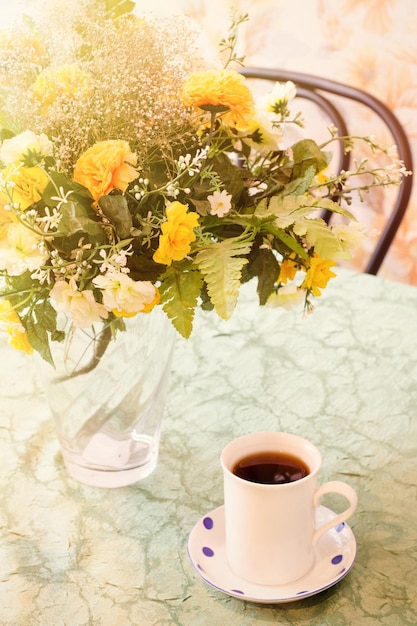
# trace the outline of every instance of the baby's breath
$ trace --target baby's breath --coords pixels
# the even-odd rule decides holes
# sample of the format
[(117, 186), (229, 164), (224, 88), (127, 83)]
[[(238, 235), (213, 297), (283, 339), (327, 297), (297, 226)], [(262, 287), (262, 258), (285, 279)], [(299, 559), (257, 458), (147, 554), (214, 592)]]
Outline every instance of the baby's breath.
[[(108, 20), (104, 1), (101, 5), (95, 0), (80, 0), (75, 11), (64, 1), (57, 1), (37, 18), (38, 31), (45, 34), (45, 55), (54, 59), (55, 64), (76, 65), (89, 79), (85, 89), (72, 99), (58, 97), (47, 107), (47, 114), (37, 101), (32, 88), (34, 76), (42, 74), (42, 63), (30, 74), (22, 72), (27, 65), (27, 55), (17, 55), (8, 61), (8, 73), (23, 77), (10, 87), (4, 107), (15, 124), (23, 128), (30, 128), (36, 133), (45, 133), (51, 138), (55, 147), (53, 156), (61, 169), (70, 171), (79, 155), (95, 142), (124, 136), (138, 156), (139, 165), (145, 163), (151, 151), (171, 155), (172, 143), (189, 141), (193, 135), (189, 113), (181, 103), (178, 93), (190, 67), (199, 67), (189, 23), (180, 19), (154, 22), (131, 14)], [(17, 31), (16, 37), (21, 37), (26, 30), (23, 26), (21, 31)], [(0, 56), (0, 70), (6, 60)], [(141, 116), (137, 116), (138, 102), (141, 108)]]

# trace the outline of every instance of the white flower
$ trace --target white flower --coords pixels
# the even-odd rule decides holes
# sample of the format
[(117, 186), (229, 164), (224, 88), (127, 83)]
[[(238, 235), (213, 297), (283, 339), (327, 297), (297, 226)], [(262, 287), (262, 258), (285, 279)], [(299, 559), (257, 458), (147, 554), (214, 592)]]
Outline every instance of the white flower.
[(282, 286), (277, 293), (272, 293), (269, 297), (266, 303), (266, 306), (272, 308), (280, 307), (286, 309), (290, 309), (294, 306), (300, 304), (304, 301), (305, 297), (305, 291), (292, 284)]
[(334, 255), (334, 258), (344, 258), (351, 259), (352, 257), (351, 251), (359, 247), (365, 237), (366, 231), (366, 227), (359, 222), (353, 221), (347, 224), (341, 223), (335, 224), (331, 226), (331, 230), (336, 236), (341, 249), (338, 255)]
[(256, 103), (256, 114), (254, 123), (251, 129), (251, 139), (245, 139), (246, 143), (249, 143), (255, 150), (261, 154), (267, 154), (271, 151), (275, 151), (279, 150), (283, 135), (282, 129), (281, 125), (276, 122), (274, 115), (266, 111), (264, 107)]
[(119, 316), (125, 315), (126, 316), (134, 315), (139, 312), (146, 311), (154, 304), (157, 295), (157, 291), (153, 284), (149, 281), (135, 281), (126, 274), (121, 272), (110, 272), (93, 279), (93, 284), (98, 288), (102, 290), (103, 296), (103, 303), (107, 310)]
[(19, 161), (23, 161), (24, 156), (30, 151), (35, 152), (43, 156), (49, 156), (52, 152), (52, 145), (51, 143), (45, 134), (37, 135), (31, 131), (27, 130), (9, 139), (5, 139), (0, 149), (0, 160), (6, 165)]
[(270, 93), (264, 96), (264, 100), (265, 108), (267, 111), (275, 113), (280, 106), (280, 105), (284, 104), (293, 99), (296, 95), (296, 87), (294, 83), (290, 81), (286, 81), (288, 82), (282, 83), (277, 82), (274, 86)]
[(3, 237), (0, 241), (0, 270), (4, 270), (11, 276), (20, 276), (28, 270), (32, 271), (36, 270), (43, 265), (48, 257), (48, 254), (42, 244), (42, 240), (36, 233), (19, 223), (11, 223), (3, 225)]
[(211, 209), (210, 212), (211, 215), (217, 215), (218, 217), (222, 217), (230, 211), (231, 207), (231, 202), (232, 196), (225, 190), (220, 191), (214, 191), (213, 194), (208, 196), (207, 198), (210, 204)]
[(51, 299), (55, 301), (56, 307), (59, 312), (66, 312), (71, 314), (73, 323), (80, 328), (87, 328), (96, 322), (108, 317), (108, 313), (106, 309), (103, 305), (96, 302), (92, 290), (87, 290), (79, 291), (74, 281), (59, 280), (55, 284), (50, 293)]

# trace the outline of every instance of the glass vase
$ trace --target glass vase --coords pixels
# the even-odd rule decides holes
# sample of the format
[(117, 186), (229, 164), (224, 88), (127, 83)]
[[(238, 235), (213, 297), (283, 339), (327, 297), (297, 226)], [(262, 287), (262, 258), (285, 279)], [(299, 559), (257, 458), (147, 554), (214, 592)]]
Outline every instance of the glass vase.
[(105, 325), (88, 330), (78, 329), (66, 332), (66, 340), (62, 343), (53, 342), (51, 347), (55, 369), (43, 360), (40, 369), (47, 400), (55, 422), (64, 462), (70, 475), (80, 482), (99, 487), (120, 487), (142, 480), (154, 470), (158, 458), (162, 416), (164, 408), (176, 331), (163, 311), (157, 307), (147, 314), (139, 314), (132, 318), (125, 319), (126, 330), (117, 332), (116, 337), (108, 337)]

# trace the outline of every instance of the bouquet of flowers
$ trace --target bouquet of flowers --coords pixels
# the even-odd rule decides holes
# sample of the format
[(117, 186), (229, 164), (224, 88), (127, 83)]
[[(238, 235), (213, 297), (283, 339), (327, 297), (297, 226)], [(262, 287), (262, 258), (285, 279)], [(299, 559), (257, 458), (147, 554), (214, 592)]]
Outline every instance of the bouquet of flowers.
[[(308, 137), (286, 146), (285, 135), (291, 124), (301, 125), (300, 117), (291, 112), (290, 102), (296, 94), (294, 84), (274, 84), (269, 92), (256, 94), (238, 71), (239, 62), (235, 50), (237, 27), (246, 17), (234, 18), (220, 49), (227, 63), (209, 68), (193, 43), (194, 31), (185, 21), (155, 20), (137, 15), (130, 0), (79, 0), (75, 5), (59, 0), (50, 0), (35, 18), (26, 17), (13, 31), (0, 33), (0, 321), (15, 348), (38, 353), (51, 362), (50, 341), (63, 341), (64, 333), (57, 322), (59, 313), (66, 313), (75, 327), (88, 328), (101, 321), (114, 332), (123, 330), (125, 317), (149, 313), (156, 306), (162, 307), (181, 336), (190, 336), (196, 308), (214, 309), (221, 318), (228, 319), (233, 313), (242, 283), (256, 278), (260, 305), (278, 306), (301, 302), (308, 308), (334, 274), (332, 268), (339, 259), (347, 259), (364, 233), (347, 207), (355, 189), (362, 191), (374, 185), (400, 184), (403, 169), (391, 148), (381, 149), (369, 138), (361, 138), (375, 150), (384, 150), (391, 164), (386, 170), (369, 168), (361, 161), (353, 171), (330, 175), (330, 143), (343, 141), (348, 150), (353, 138), (339, 138), (336, 129), (329, 128), (329, 141), (320, 146)], [(327, 208), (345, 217), (344, 224), (327, 225), (320, 215)]]

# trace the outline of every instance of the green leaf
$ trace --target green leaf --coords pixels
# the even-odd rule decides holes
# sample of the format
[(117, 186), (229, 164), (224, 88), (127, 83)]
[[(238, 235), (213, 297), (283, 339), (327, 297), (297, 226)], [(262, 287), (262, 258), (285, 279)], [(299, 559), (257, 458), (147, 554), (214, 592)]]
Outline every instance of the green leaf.
[(108, 195), (100, 198), (99, 205), (102, 210), (104, 215), (108, 218), (113, 225), (119, 239), (124, 239), (130, 236), (133, 225), (132, 219), (125, 196), (119, 195)]
[(68, 195), (72, 201), (82, 204), (86, 209), (90, 208), (93, 200), (89, 192), (84, 186), (69, 180), (65, 174), (54, 171), (54, 161), (48, 157), (46, 158), (49, 159), (48, 168), (48, 174), (51, 179), (44, 191), (42, 195), (43, 203), (47, 206), (57, 206), (59, 202), (59, 196), (61, 195), (61, 191), (65, 194), (72, 193)]
[(207, 291), (218, 315), (223, 319), (229, 319), (233, 312), (236, 305), (239, 294), (243, 266), (249, 261), (243, 256), (249, 254), (252, 243), (242, 242), (237, 238), (233, 238), (214, 244), (208, 248), (199, 252), (196, 258), (196, 262), (203, 275), (204, 279), (207, 284)]
[(287, 228), (301, 220), (310, 216), (318, 211), (329, 210), (339, 214), (351, 220), (356, 220), (355, 216), (349, 211), (328, 198), (318, 198), (309, 194), (297, 195), (282, 195), (280, 194), (260, 203), (255, 212), (255, 216), (260, 218), (265, 219), (275, 216), (274, 223), (281, 228)]
[(300, 236), (305, 237), (309, 245), (314, 248), (315, 252), (325, 259), (351, 259), (351, 253), (343, 244), (339, 237), (331, 230), (323, 220), (319, 218), (307, 219), (297, 224), (294, 230)]
[(214, 171), (221, 173), (221, 179), (227, 192), (235, 198), (239, 198), (240, 195), (245, 187), (245, 181), (249, 176), (248, 171), (244, 168), (238, 167), (232, 163), (226, 154), (221, 153), (209, 160), (213, 165)]
[(279, 275), (280, 270), (280, 266), (274, 253), (269, 249), (260, 249), (258, 257), (256, 261), (256, 273), (258, 277), (257, 293), (258, 293), (260, 305), (265, 305), (269, 295), (273, 292), (275, 283)]
[(21, 320), (26, 330), (28, 339), (33, 348), (39, 353), (44, 360), (53, 365), (53, 358), (50, 350), (48, 333), (40, 321), (38, 324), (30, 315)]
[(62, 217), (59, 223), (59, 230), (66, 238), (81, 231), (89, 235), (95, 240), (97, 244), (105, 243), (106, 239), (104, 231), (100, 223), (90, 218), (87, 210), (81, 204), (73, 202), (67, 202), (61, 206)]
[[(8, 277), (7, 287), (1, 290), (0, 295), (10, 300), (12, 305), (18, 312), (21, 308), (20, 304), (22, 300), (26, 301), (27, 296), (33, 289), (33, 282), (30, 271), (27, 271), (18, 276)], [(12, 295), (8, 294), (12, 291)]]
[(3, 128), (2, 119), (2, 113), (0, 110), (0, 140), (2, 143), (5, 139), (9, 139), (14, 136), (14, 132), (4, 127)]
[(277, 249), (279, 249), (277, 242), (283, 243), (286, 247), (288, 249), (295, 253), (299, 257), (305, 260), (309, 260), (309, 255), (300, 243), (290, 234), (286, 232), (286, 231), (271, 224), (269, 224), (263, 229), (268, 233), (272, 234), (276, 241)]
[(105, 0), (106, 10), (115, 18), (119, 17), (124, 14), (132, 11), (135, 6), (135, 2), (128, 0)]
[(326, 153), (322, 152), (313, 139), (303, 139), (292, 146), (292, 149), (294, 164), (292, 179), (303, 178), (309, 168), (311, 168), (314, 172), (313, 176), (325, 169), (329, 163), (329, 159)]
[(41, 355), (44, 360), (53, 365), (53, 359), (49, 344), (50, 335), (54, 341), (63, 341), (66, 333), (56, 330), (56, 325), (57, 315), (56, 311), (48, 299), (36, 302), (29, 310), (27, 314), (20, 314), (22, 323), (27, 333), (29, 341), (35, 350)]
[(51, 332), (55, 330), (56, 326), (57, 314), (55, 309), (52, 305), (49, 300), (44, 300), (44, 301), (37, 303), (33, 310), (35, 312), (37, 320), (46, 330)]
[(262, 217), (266, 218), (271, 216), (275, 216), (274, 224), (282, 229), (288, 228), (299, 220), (311, 214), (316, 207), (314, 205), (317, 201), (317, 199), (307, 195), (296, 196), (290, 195), (280, 196), (273, 196), (270, 200), (267, 209), (263, 207)]
[(148, 280), (152, 282), (156, 282), (164, 272), (165, 268), (164, 266), (155, 263), (150, 255), (154, 254), (151, 249), (148, 254), (144, 254), (139, 244), (136, 248), (135, 245), (137, 238), (132, 239), (134, 254), (128, 258), (128, 265), (131, 278), (135, 280)]
[(201, 200), (191, 196), (189, 196), (189, 200), (191, 201), (194, 206), (194, 207), (199, 215), (206, 217), (210, 212), (211, 207), (209, 202), (205, 199)]
[(357, 219), (354, 214), (353, 214), (347, 209), (341, 206), (336, 202), (328, 198), (323, 198), (318, 200), (316, 205), (318, 209), (323, 210), (328, 210), (332, 212), (343, 216), (350, 220), (357, 221)]
[(314, 178), (317, 173), (315, 166), (309, 166), (304, 169), (301, 175), (299, 175), (284, 186), (281, 194), (285, 196), (292, 195), (298, 196), (303, 194), (308, 191), (312, 184)]
[(183, 337), (188, 338), (192, 331), (193, 321), (196, 307), (198, 303), (198, 299), (203, 283), (202, 278), (200, 273), (196, 271), (190, 271), (184, 272), (173, 267), (169, 267), (161, 279), (161, 284), (159, 288), (161, 298), (161, 302), (163, 309), (170, 319), (176, 329)]

